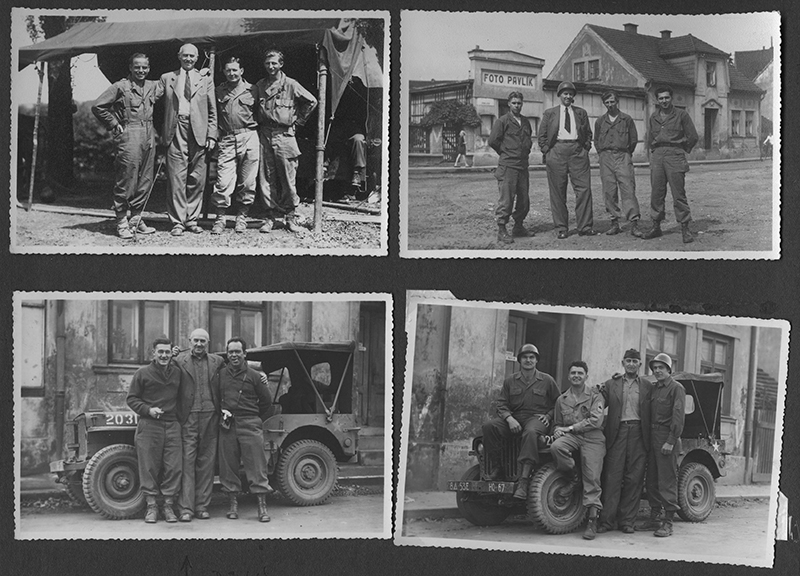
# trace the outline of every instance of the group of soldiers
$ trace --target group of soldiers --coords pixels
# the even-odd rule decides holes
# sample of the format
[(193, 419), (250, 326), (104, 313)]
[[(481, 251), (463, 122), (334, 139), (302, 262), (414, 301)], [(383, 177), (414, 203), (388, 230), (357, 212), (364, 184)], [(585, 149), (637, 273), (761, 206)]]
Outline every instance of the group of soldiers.
[[(500, 454), (502, 439), (521, 434), (521, 445), (518, 461), (521, 472), (513, 497), (524, 501), (527, 497), (531, 474), (541, 461), (540, 449), (548, 446), (557, 468), (568, 479), (564, 489), (571, 494), (582, 482), (583, 490), (582, 503), (588, 510), (588, 520), (583, 537), (590, 540), (598, 534), (617, 529), (625, 533), (651, 530), (658, 537), (672, 536), (674, 515), (679, 509), (677, 490), (677, 445), (683, 430), (685, 411), (685, 388), (672, 377), (672, 361), (669, 355), (660, 352), (648, 364), (657, 382), (652, 384), (640, 375), (641, 357), (637, 349), (629, 349), (624, 354), (622, 364), (624, 370), (599, 386), (588, 386), (588, 365), (579, 359), (569, 365), (570, 388), (562, 394), (552, 377), (536, 369), (540, 351), (532, 344), (524, 344), (516, 356), (522, 370), (505, 379), (496, 404), (497, 417), (483, 424), (483, 438), (490, 480), (501, 479)], [(649, 519), (635, 522), (645, 477), (650, 513)], [(579, 451), (580, 467), (575, 462), (575, 451)]]
[[(611, 217), (611, 226), (604, 234), (615, 235), (623, 231), (620, 222), (623, 217), (631, 223), (630, 232), (634, 237), (650, 239), (662, 236), (661, 223), (666, 217), (665, 202), (668, 183), (672, 193), (676, 220), (681, 223), (683, 243), (693, 243), (694, 236), (689, 226), (691, 215), (685, 189), (685, 174), (689, 169), (686, 156), (698, 142), (698, 134), (688, 113), (672, 105), (673, 91), (668, 85), (654, 89), (658, 109), (649, 117), (645, 145), (650, 154), (651, 202), (650, 213), (653, 224), (646, 232), (639, 227), (640, 213), (636, 192), (632, 155), (638, 143), (638, 135), (633, 119), (619, 109), (619, 95), (612, 89), (601, 95), (607, 112), (596, 120), (593, 134), (586, 110), (573, 105), (577, 92), (573, 83), (566, 81), (558, 85), (557, 94), (561, 104), (543, 112), (538, 133), (538, 143), (546, 168), (552, 217), (558, 240), (569, 237), (569, 214), (567, 206), (567, 182), (571, 182), (576, 195), (577, 232), (581, 236), (595, 236), (590, 172), (589, 151), (593, 144), (599, 156), (600, 173), (606, 209)], [(522, 115), (523, 95), (516, 91), (510, 93), (508, 99), (509, 112), (499, 118), (492, 128), (488, 143), (500, 156), (495, 174), (499, 188), (499, 198), (495, 211), (499, 243), (514, 243), (514, 237), (527, 237), (535, 235), (523, 223), (530, 209), (528, 159), (532, 146), (532, 130), (529, 120)], [(513, 216), (514, 223), (510, 235), (506, 227)]]
[[(161, 513), (167, 522), (191, 522), (193, 518), (208, 519), (215, 469), (218, 463), (220, 481), (229, 501), (228, 519), (238, 519), (238, 495), (242, 490), (240, 463), (244, 469), (250, 491), (258, 497), (258, 521), (270, 522), (265, 497), (274, 491), (268, 480), (268, 461), (263, 445), (262, 422), (268, 415), (273, 401), (267, 385), (267, 376), (249, 367), (246, 360), (247, 344), (241, 337), (230, 338), (226, 345), (227, 362), (220, 356), (208, 353), (209, 335), (204, 329), (196, 329), (190, 335), (190, 349), (182, 351), (166, 337), (153, 341), (153, 361), (133, 375), (127, 398), (127, 405), (139, 415), (135, 439), (140, 486), (146, 500), (145, 523), (156, 523), (159, 516), (158, 499), (163, 498)], [(175, 514), (176, 497), (179, 510)]]
[(165, 110), (160, 142), (166, 147), (167, 189), (167, 209), (173, 236), (204, 232), (199, 225), (206, 179), (208, 155), (216, 148), (218, 152), (217, 176), (211, 200), (217, 215), (211, 233), (222, 234), (226, 227), (226, 212), (234, 199), (237, 203), (234, 232), (245, 233), (247, 226), (247, 214), (254, 202), (257, 184), (269, 214), (258, 231), (265, 233), (272, 231), (275, 216), (284, 218), (288, 231), (300, 232), (295, 210), (299, 203), (295, 180), (300, 153), (295, 136), (295, 126), (304, 124), (317, 105), (317, 99), (299, 83), (283, 73), (283, 53), (271, 49), (264, 54), (265, 77), (252, 86), (243, 77), (244, 69), (238, 57), (230, 56), (222, 61), (225, 81), (215, 88), (208, 69), (197, 70), (198, 48), (192, 44), (184, 44), (178, 54), (180, 69), (162, 74), (158, 81), (147, 80), (150, 69), (149, 56), (137, 52), (129, 58), (130, 76), (111, 85), (94, 103), (92, 111), (113, 135), (116, 145), (114, 200), (117, 235), (123, 239), (132, 239), (137, 234), (151, 234), (156, 230), (141, 219), (153, 187), (156, 134), (153, 124), (153, 111), (156, 101), (163, 99)]

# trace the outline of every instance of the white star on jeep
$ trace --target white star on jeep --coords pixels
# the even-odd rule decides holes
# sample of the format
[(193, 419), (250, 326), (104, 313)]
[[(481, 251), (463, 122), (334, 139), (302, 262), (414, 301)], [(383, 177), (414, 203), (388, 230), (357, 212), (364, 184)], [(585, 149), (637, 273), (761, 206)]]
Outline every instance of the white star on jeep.
[(718, 440), (714, 440), (711, 444), (711, 445), (715, 451), (719, 452), (719, 448), (720, 444), (716, 441)]

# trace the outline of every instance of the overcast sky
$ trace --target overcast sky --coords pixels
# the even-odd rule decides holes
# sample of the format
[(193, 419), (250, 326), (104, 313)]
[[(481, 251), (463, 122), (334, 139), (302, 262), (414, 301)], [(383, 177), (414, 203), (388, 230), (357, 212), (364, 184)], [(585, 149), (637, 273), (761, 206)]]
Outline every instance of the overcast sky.
[(617, 15), (529, 13), (456, 13), (403, 11), (401, 16), (402, 66), (404, 79), (423, 80), (459, 80), (468, 78), (469, 68), (468, 51), (479, 45), (482, 49), (515, 51), (544, 59), (545, 64), (543, 72), (546, 77), (585, 23), (623, 30), (623, 23), (638, 23), (638, 33), (660, 37), (660, 30), (671, 29), (673, 37), (690, 34), (725, 52), (756, 50), (770, 45), (770, 37), (778, 45), (780, 17), (778, 13), (733, 14), (716, 16)]

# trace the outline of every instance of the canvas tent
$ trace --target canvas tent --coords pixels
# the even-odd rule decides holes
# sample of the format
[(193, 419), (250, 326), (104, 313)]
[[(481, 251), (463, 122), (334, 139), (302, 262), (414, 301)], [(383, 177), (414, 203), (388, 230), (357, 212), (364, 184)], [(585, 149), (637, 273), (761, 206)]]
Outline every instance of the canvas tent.
[[(152, 79), (164, 72), (178, 67), (177, 51), (184, 42), (197, 45), (201, 55), (198, 65), (209, 67), (213, 74), (215, 58), (228, 53), (241, 57), (249, 80), (253, 82), (263, 75), (261, 56), (265, 48), (276, 47), (286, 52), (286, 70), (292, 70), (291, 75), (317, 94), (320, 101), (319, 110), (325, 110), (329, 69), (333, 72), (330, 81), (335, 100), (328, 108), (334, 114), (342, 91), (352, 77), (357, 76), (367, 88), (382, 88), (383, 75), (375, 50), (364, 45), (363, 39), (355, 30), (352, 21), (336, 19), (317, 19), (222, 17), (139, 22), (89, 22), (77, 24), (62, 34), (19, 50), (19, 69), (37, 62), (44, 62), (90, 53), (96, 54), (101, 71), (112, 83), (128, 74), (128, 57), (135, 51), (146, 52), (150, 57)], [(322, 180), (326, 125), (325, 114), (318, 114), (316, 141), (315, 230), (321, 230), (322, 212)], [(293, 53), (308, 60), (309, 54), (318, 55), (313, 77), (304, 83), (290, 63)], [(301, 68), (308, 77), (311, 72), (307, 65)]]

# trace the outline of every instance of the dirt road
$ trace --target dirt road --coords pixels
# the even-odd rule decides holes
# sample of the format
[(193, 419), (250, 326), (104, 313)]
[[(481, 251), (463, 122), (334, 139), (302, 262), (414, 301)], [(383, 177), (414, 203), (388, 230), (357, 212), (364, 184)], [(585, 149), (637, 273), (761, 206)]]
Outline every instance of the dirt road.
[[(430, 544), (435, 537), (437, 545), (456, 545), (460, 547), (488, 547), (498, 549), (558, 552), (658, 559), (672, 559), (754, 565), (763, 565), (767, 557), (771, 560), (772, 550), (767, 550), (772, 533), (768, 532), (768, 501), (764, 499), (720, 501), (709, 518), (703, 523), (688, 523), (676, 519), (673, 537), (656, 539), (650, 532), (637, 532), (631, 535), (616, 531), (598, 535), (594, 541), (582, 540), (582, 530), (567, 535), (549, 535), (537, 529), (523, 516), (514, 517), (495, 527), (478, 527), (461, 518), (427, 519), (412, 519), (405, 522), (402, 529), (403, 536), (410, 539), (425, 539), (413, 543)], [(459, 543), (447, 544), (449, 539), (458, 539)], [(648, 509), (643, 509), (645, 517)]]
[[(773, 196), (771, 181), (772, 161), (693, 165), (685, 181), (697, 238), (693, 244), (682, 244), (680, 225), (675, 222), (670, 192), (667, 197), (667, 219), (663, 226), (665, 234), (661, 238), (644, 241), (625, 233), (614, 236), (579, 237), (573, 227), (568, 240), (557, 240), (553, 231), (546, 175), (544, 171), (530, 171), (531, 211), (525, 223), (536, 237), (517, 239), (512, 245), (499, 245), (496, 241), (496, 226), (494, 222), (494, 206), (497, 198), (497, 185), (492, 172), (462, 172), (439, 174), (410, 172), (408, 184), (408, 250), (485, 250), (672, 251), (771, 251)], [(598, 170), (592, 169), (592, 182), (595, 229), (602, 233), (610, 228), (610, 220), (605, 210)], [(649, 228), (649, 168), (636, 168), (637, 193), (644, 226)], [(573, 226), (575, 197), (570, 185), (568, 189), (568, 205)]]

